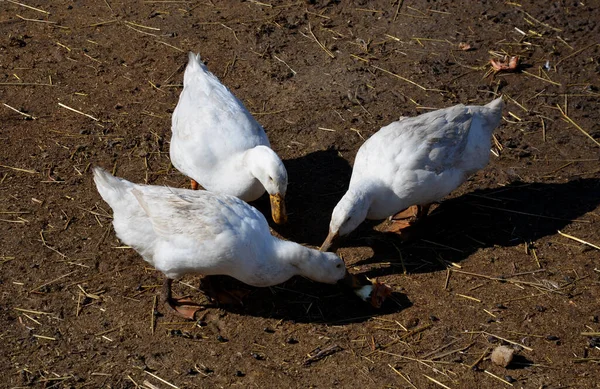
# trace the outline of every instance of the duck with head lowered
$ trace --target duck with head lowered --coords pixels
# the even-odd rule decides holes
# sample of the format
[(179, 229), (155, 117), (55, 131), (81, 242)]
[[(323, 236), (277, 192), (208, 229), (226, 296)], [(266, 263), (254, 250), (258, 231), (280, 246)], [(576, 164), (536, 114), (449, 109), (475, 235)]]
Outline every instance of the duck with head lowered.
[[(467, 105), (458, 105), (429, 112), (415, 117), (403, 118), (382, 128), (365, 142), (357, 152), (348, 190), (333, 210), (328, 235), (321, 247), (323, 251), (328, 250), (337, 237), (347, 235), (355, 229), (366, 219), (378, 220), (398, 215), (398, 219), (406, 218), (411, 212), (403, 211), (410, 207), (417, 208), (413, 213), (418, 217), (425, 213), (430, 204), (440, 200), (462, 184), (468, 177), (488, 164), (493, 130), (500, 124), (504, 104), (501, 97), (483, 106)], [(411, 224), (398, 220), (405, 227)]]
[(173, 166), (192, 179), (192, 189), (197, 189), (199, 185), (212, 192), (231, 195), (248, 202), (258, 199), (265, 191), (269, 192), (273, 220), (278, 224), (286, 223), (285, 198), (288, 181), (287, 172), (281, 158), (272, 150), (264, 129), (253, 117), (240, 100), (235, 97), (207, 68), (198, 55), (190, 52), (183, 83), (184, 87), (172, 116), (172, 134), (170, 146), (170, 156)]
[(173, 280), (189, 274), (214, 275), (227, 275), (252, 286), (263, 287), (279, 284), (297, 274), (318, 282), (334, 284), (340, 281), (352, 288), (359, 297), (377, 307), (381, 305), (381, 289), (374, 288), (371, 284), (352, 275), (347, 271), (343, 261), (335, 254), (308, 248), (296, 243), (279, 239), (271, 235), (267, 221), (261, 213), (237, 197), (210, 192), (146, 185), (138, 185), (113, 176), (97, 166), (94, 170), (94, 179), (98, 192), (113, 210), (113, 226), (120, 240), (133, 248), (149, 263), (166, 276), (162, 292), (162, 300), (180, 316), (192, 319), (201, 306), (186, 299), (173, 298), (171, 294), (171, 285)]

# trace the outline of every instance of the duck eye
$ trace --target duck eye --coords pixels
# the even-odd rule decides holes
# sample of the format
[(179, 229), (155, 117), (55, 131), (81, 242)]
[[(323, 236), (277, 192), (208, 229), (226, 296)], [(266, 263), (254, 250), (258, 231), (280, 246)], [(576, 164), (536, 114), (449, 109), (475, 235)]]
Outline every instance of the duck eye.
[(336, 267), (337, 268), (341, 268), (342, 265), (341, 264), (337, 264)]

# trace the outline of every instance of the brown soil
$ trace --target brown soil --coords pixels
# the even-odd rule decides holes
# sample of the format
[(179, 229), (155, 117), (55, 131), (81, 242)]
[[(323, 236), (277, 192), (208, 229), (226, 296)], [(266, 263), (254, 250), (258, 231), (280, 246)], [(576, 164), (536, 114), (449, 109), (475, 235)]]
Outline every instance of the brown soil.
[[(514, 2), (456, 0), (452, 2), (398, 1), (118, 1), (21, 0), (50, 14), (8, 1), (0, 2), (0, 102), (2, 151), (0, 155), (0, 324), (2, 387), (90, 388), (179, 387), (320, 387), (475, 388), (508, 387), (500, 378), (524, 388), (599, 387), (600, 338), (583, 334), (600, 331), (600, 251), (561, 235), (557, 231), (600, 245), (599, 107), (600, 35), (596, 1)], [(505, 121), (496, 132), (501, 154), (433, 211), (412, 242), (403, 243), (365, 224), (338, 249), (355, 272), (382, 279), (398, 291), (380, 310), (373, 310), (333, 286), (319, 285), (297, 277), (280, 286), (251, 292), (244, 307), (209, 307), (199, 323), (182, 322), (160, 307), (153, 332), (153, 306), (162, 276), (116, 239), (104, 204), (92, 184), (89, 166), (101, 165), (132, 181), (184, 187), (189, 181), (169, 165), (170, 116), (177, 101), (188, 50), (199, 51), (209, 67), (243, 101), (265, 127), (275, 149), (284, 159), (290, 178), (288, 201), (290, 224), (276, 231), (285, 238), (317, 246), (325, 237), (331, 211), (347, 186), (355, 153), (365, 139), (391, 120), (458, 103), (486, 103), (497, 91), (506, 97)], [(519, 71), (485, 77), (493, 51), (521, 57)], [(490, 363), (489, 352), (503, 341), (520, 347), (513, 363), (506, 369)], [(175, 291), (204, 302), (201, 292), (179, 283)], [(326, 358), (308, 360), (320, 350), (331, 350)], [(183, 282), (197, 288), (199, 278), (186, 278)], [(470, 52), (459, 49), (460, 41), (472, 45)], [(254, 205), (268, 212), (265, 198)], [(83, 112), (89, 117), (65, 109), (59, 103)]]

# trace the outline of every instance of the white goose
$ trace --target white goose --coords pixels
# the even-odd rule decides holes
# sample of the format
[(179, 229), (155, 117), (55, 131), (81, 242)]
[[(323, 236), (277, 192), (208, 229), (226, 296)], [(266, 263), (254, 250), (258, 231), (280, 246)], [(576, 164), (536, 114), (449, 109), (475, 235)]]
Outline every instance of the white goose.
[(286, 223), (285, 199), (288, 181), (287, 172), (280, 158), (270, 147), (270, 143), (264, 130), (243, 105), (207, 68), (196, 54), (189, 52), (189, 61), (184, 74), (184, 87), (172, 117), (172, 136), (170, 146), (170, 155), (172, 163), (178, 170), (192, 179), (192, 188), (196, 190), (199, 184), (208, 191), (235, 196), (247, 202), (257, 200), (266, 190), (270, 196), (272, 215), (274, 221), (279, 224)]
[(113, 225), (117, 235), (122, 242), (132, 247), (150, 264), (166, 275), (162, 293), (163, 300), (180, 315), (192, 319), (200, 306), (188, 301), (171, 297), (171, 282), (187, 274), (218, 275), (227, 275), (253, 286), (263, 287), (281, 283), (298, 274), (318, 282), (333, 283), (344, 279), (355, 288), (355, 293), (366, 301), (371, 297), (371, 303), (376, 306), (381, 295), (385, 298), (387, 289), (380, 284), (358, 284), (356, 278), (348, 273), (343, 262), (337, 255), (308, 248), (293, 242), (281, 240), (271, 235), (268, 224), (263, 215), (250, 205), (233, 196), (201, 191), (135, 184), (113, 176), (101, 168), (94, 168), (94, 180), (100, 194), (114, 211)]
[(364, 143), (357, 153), (348, 190), (333, 210), (328, 235), (320, 250), (327, 250), (338, 236), (347, 235), (366, 219), (384, 219), (412, 206), (423, 206), (426, 212), (428, 205), (441, 199), (459, 186), (472, 174), (486, 166), (489, 160), (492, 132), (500, 124), (503, 106), (502, 98), (498, 98), (484, 106), (471, 106), (459, 105), (426, 113), (415, 117), (403, 118), (382, 128)]

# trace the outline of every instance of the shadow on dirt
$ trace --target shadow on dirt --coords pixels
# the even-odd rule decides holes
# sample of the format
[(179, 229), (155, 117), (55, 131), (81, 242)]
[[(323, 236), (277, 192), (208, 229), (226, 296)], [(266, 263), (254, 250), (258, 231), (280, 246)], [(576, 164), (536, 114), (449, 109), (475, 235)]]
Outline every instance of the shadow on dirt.
[[(230, 300), (225, 304), (214, 304), (228, 311), (245, 315), (288, 320), (299, 322), (315, 322), (333, 324), (345, 324), (365, 321), (373, 317), (399, 312), (413, 305), (404, 294), (396, 292), (386, 300), (385, 304), (379, 309), (375, 309), (367, 303), (362, 301), (350, 290), (339, 286), (316, 283), (301, 277), (294, 277), (283, 284), (266, 288), (257, 288), (249, 286), (227, 276), (207, 276), (202, 279), (201, 288), (207, 296), (216, 297), (214, 293), (218, 293), (221, 301)], [(236, 297), (229, 298), (233, 295), (244, 296), (241, 300)], [(206, 285), (215, 286), (211, 290), (207, 290)]]
[[(286, 239), (316, 246), (320, 245), (327, 235), (330, 218), (333, 209), (348, 187), (352, 169), (346, 160), (339, 156), (337, 150), (331, 149), (314, 152), (298, 158), (284, 161), (289, 177), (288, 191), (286, 197), (286, 204), (289, 217), (287, 225), (277, 226), (269, 220), (271, 226)], [(270, 210), (267, 195), (252, 204), (266, 215), (270, 215)]]
[(545, 236), (552, 235), (557, 231), (572, 223), (589, 223), (589, 220), (577, 220), (584, 214), (595, 209), (600, 201), (600, 179), (579, 179), (564, 183), (529, 183), (516, 182), (504, 187), (478, 190), (444, 202), (432, 211), (429, 216), (418, 225), (413, 227), (415, 239), (409, 242), (403, 243), (394, 235), (379, 232), (371, 229), (374, 224), (365, 223), (340, 246), (371, 246), (375, 252), (373, 257), (360, 261), (356, 265), (376, 264), (382, 262), (390, 262), (396, 266), (369, 270), (366, 275), (372, 277), (393, 274), (401, 271), (399, 249), (408, 273), (415, 273), (439, 271), (445, 268), (440, 260), (458, 263), (465, 259), (480, 248), (497, 246), (508, 247), (535, 241)]

